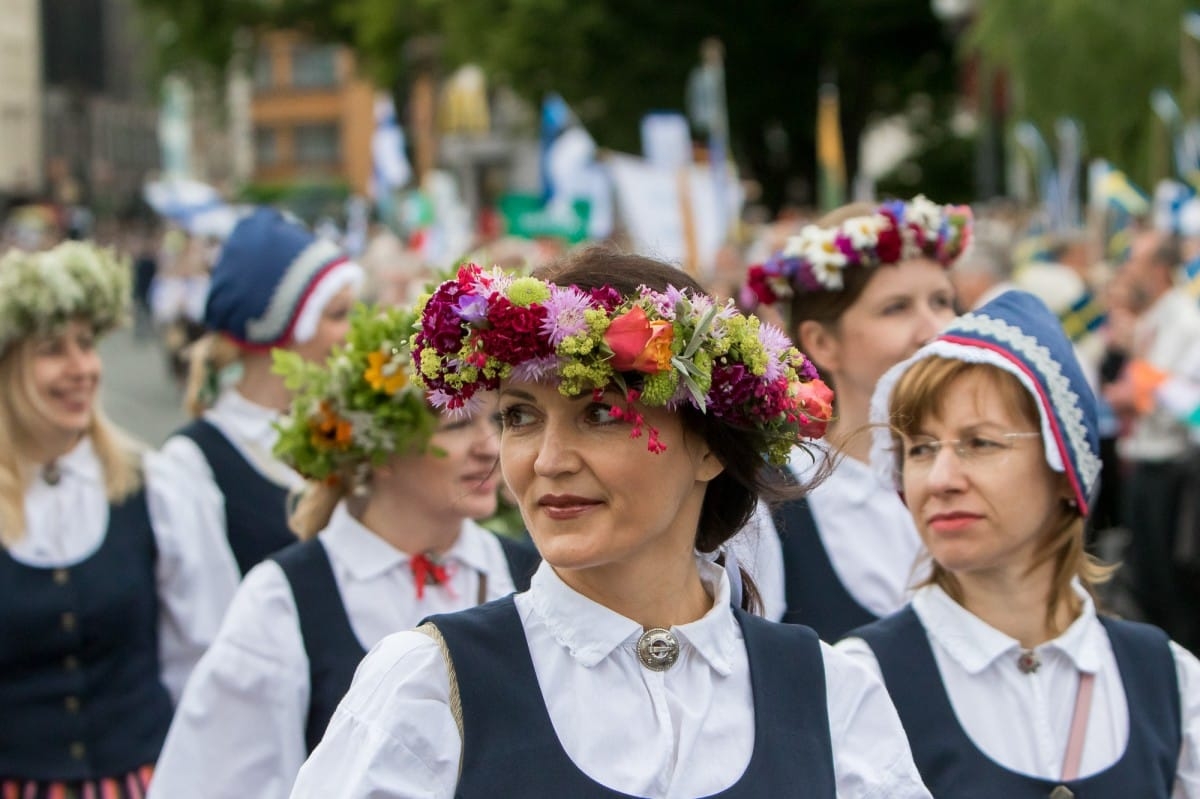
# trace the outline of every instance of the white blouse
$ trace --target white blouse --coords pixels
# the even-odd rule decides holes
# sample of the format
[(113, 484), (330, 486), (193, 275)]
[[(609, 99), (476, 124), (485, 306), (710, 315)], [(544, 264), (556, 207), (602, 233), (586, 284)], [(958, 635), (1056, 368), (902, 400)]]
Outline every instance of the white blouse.
[[(880, 617), (888, 615), (904, 606), (910, 599), (917, 569), (925, 551), (909, 511), (893, 488), (884, 485), (870, 466), (851, 457), (830, 453), (840, 459), (831, 474), (807, 495), (818, 533), (835, 573), (852, 597), (865, 608)], [(812, 457), (798, 447), (792, 454), (791, 468), (800, 480), (808, 478), (816, 468)], [(823, 453), (831, 452), (825, 445), (813, 449), (819, 465)]]
[[(248, 463), (265, 478), (289, 490), (298, 490), (304, 486), (304, 478), (271, 454), (279, 434), (273, 425), (282, 417), (278, 411), (256, 404), (231, 388), (224, 391), (203, 417), (223, 434)], [(217, 486), (210, 464), (196, 443), (186, 436), (172, 435), (162, 446), (162, 453), (176, 462), (189, 479), (189, 488), (205, 506), (206, 519), (224, 532), (226, 528), (224, 497)]]
[[(709, 795), (735, 784), (747, 766), (755, 743), (752, 688), (741, 630), (728, 604), (729, 588), (723, 569), (701, 560), (701, 575), (714, 600), (713, 609), (700, 620), (673, 628), (682, 645), (678, 662), (667, 672), (651, 672), (640, 665), (634, 648), (642, 626), (574, 592), (543, 562), (529, 591), (515, 597), (537, 678), (556, 733), (570, 759), (591, 778), (615, 790), (637, 796), (671, 799)], [(335, 714), (324, 739), (301, 770), (292, 794), (295, 799), (396, 799), (453, 797), (462, 743), (449, 707), (447, 670), (439, 649), (432, 639), (412, 631), (385, 637), (361, 665), (351, 689)], [(844, 799), (929, 797), (917, 774), (898, 717), (880, 682), (858, 665), (822, 644), (838, 797)]]
[[(221, 530), (205, 523), (205, 515), (192, 496), (180, 489), (187, 480), (169, 460), (151, 451), (143, 457), (144, 481), (149, 515), (157, 547), (156, 575), (159, 605), (159, 645), (163, 682), (174, 700), (178, 700), (189, 673), (217, 633), (226, 608), (235, 591), (240, 575)], [(37, 568), (73, 567), (97, 552), (105, 538), (110, 515), (102, 468), (88, 437), (56, 462), (61, 474), (57, 485), (49, 485), (40, 474), (26, 492), (24, 505), (26, 520), (25, 535), (7, 550), (15, 560)]]
[[(1015, 666), (1021, 649), (1019, 643), (976, 617), (934, 585), (918, 590), (911, 605), (928, 633), (939, 672), (957, 718), (974, 744), (988, 757), (1012, 771), (1047, 780), (1060, 778), (1081, 671), (1096, 674), (1079, 775), (1083, 778), (1107, 769), (1123, 755), (1129, 735), (1129, 714), (1121, 677), (1107, 634), (1098, 619), (1091, 599), (1077, 586), (1084, 607), (1081, 616), (1057, 638), (1036, 648), (1042, 664), (1035, 672), (1024, 674)], [(1173, 799), (1200, 799), (1200, 660), (1173, 642), (1170, 646), (1177, 670), (1182, 711), (1183, 741)], [(878, 662), (864, 640), (850, 637), (836, 647), (879, 674)]]
[[(151, 799), (243, 799), (286, 799), (306, 754), (305, 730), (310, 698), (309, 667), (290, 584), (278, 564), (268, 559), (252, 569), (239, 589), (218, 637), (189, 680), (158, 762), (150, 792)], [(418, 600), (409, 557), (364, 527), (340, 504), (326, 529), (318, 535), (329, 555), (335, 579), (355, 635), (367, 650), (389, 633), (411, 628), (427, 615), (460, 610), (477, 604), (481, 575), (486, 575), (486, 599), (491, 601), (515, 590), (499, 540), (472, 522), (464, 522), (459, 538), (444, 558), (452, 577), (446, 584), (425, 587), (423, 599)]]

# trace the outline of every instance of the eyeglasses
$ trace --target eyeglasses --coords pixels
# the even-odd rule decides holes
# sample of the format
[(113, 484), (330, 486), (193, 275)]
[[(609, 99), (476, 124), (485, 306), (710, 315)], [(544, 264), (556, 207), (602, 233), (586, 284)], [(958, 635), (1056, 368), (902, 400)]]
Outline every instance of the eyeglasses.
[(1012, 432), (995, 434), (977, 434), (960, 439), (940, 440), (918, 437), (911, 440), (903, 446), (903, 466), (925, 471), (932, 467), (943, 447), (950, 446), (961, 463), (970, 464), (1001, 461), (1014, 447), (1017, 441), (1042, 437), (1040, 432)]

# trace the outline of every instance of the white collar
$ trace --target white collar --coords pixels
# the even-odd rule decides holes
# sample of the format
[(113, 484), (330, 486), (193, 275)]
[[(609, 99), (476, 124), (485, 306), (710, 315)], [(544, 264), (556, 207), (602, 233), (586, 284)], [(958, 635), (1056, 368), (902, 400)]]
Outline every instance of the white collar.
[[(533, 577), (529, 594), (533, 611), (541, 618), (557, 642), (585, 668), (592, 668), (621, 646), (632, 645), (643, 632), (642, 625), (580, 594), (563, 582), (551, 566), (543, 561)], [(734, 647), (740, 646), (741, 633), (729, 603), (730, 588), (723, 568), (699, 556), (697, 560), (702, 582), (713, 597), (713, 606), (701, 619), (671, 628), (683, 645), (688, 645), (720, 675), (726, 676), (732, 672)]]
[[(913, 598), (912, 605), (930, 638), (937, 643), (969, 674), (975, 675), (985, 670), (1000, 657), (1018, 654), (1022, 648), (1017, 640), (992, 627), (957, 603), (938, 586), (930, 585), (919, 590)], [(1062, 653), (1081, 671), (1094, 673), (1100, 668), (1102, 648), (1106, 636), (1097, 616), (1094, 603), (1076, 580), (1071, 587), (1082, 604), (1080, 616), (1058, 637), (1041, 645), (1038, 649), (1052, 649)]]
[[(102, 466), (89, 436), (84, 436), (74, 447), (65, 454), (53, 461), (59, 471), (62, 479), (79, 479), (104, 484), (104, 476)], [(44, 480), (44, 470), (39, 469), (35, 478), (39, 483), (51, 485)]]
[(279, 411), (263, 406), (248, 399), (233, 387), (223, 392), (206, 414), (222, 428), (242, 441), (266, 448), (268, 453), (273, 446), (278, 435), (273, 425), (283, 416)]
[[(350, 513), (344, 502), (337, 505), (328, 525), (319, 535), (322, 542), (357, 581), (366, 581), (408, 564), (413, 555), (400, 550), (367, 528)], [(490, 571), (486, 536), (492, 535), (469, 520), (464, 520), (459, 534), (455, 542), (442, 558), (442, 562), (456, 562), (483, 574)]]
[(869, 465), (835, 449), (824, 440), (806, 443), (804, 447), (794, 447), (790, 456), (789, 467), (798, 480), (813, 479), (828, 458), (834, 460), (836, 466), (814, 490), (820, 490), (823, 486), (836, 484), (838, 494), (851, 504), (857, 506), (863, 505), (881, 489), (892, 491), (892, 489), (881, 482), (877, 474)]

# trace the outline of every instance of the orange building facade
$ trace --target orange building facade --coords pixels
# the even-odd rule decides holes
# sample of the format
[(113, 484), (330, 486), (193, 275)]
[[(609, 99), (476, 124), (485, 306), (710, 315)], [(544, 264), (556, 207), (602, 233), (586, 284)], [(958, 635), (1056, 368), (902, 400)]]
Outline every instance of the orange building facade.
[(347, 48), (311, 42), (294, 33), (282, 32), (269, 34), (261, 42), (254, 66), (251, 117), (253, 127), (254, 181), (264, 183), (284, 183), (304, 181), (345, 181), (353, 193), (366, 194), (371, 170), (370, 144), (374, 122), (374, 86), (358, 75), (353, 55)]

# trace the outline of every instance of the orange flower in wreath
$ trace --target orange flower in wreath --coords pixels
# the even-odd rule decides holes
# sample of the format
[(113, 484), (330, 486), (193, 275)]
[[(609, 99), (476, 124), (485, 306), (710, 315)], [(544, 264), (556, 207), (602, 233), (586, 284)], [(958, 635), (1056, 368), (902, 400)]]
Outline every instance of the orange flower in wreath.
[(339, 416), (330, 406), (327, 402), (321, 402), (320, 407), (320, 415), (311, 431), (311, 441), (313, 445), (321, 449), (332, 449), (347, 450), (353, 441), (353, 426), (349, 421)]

